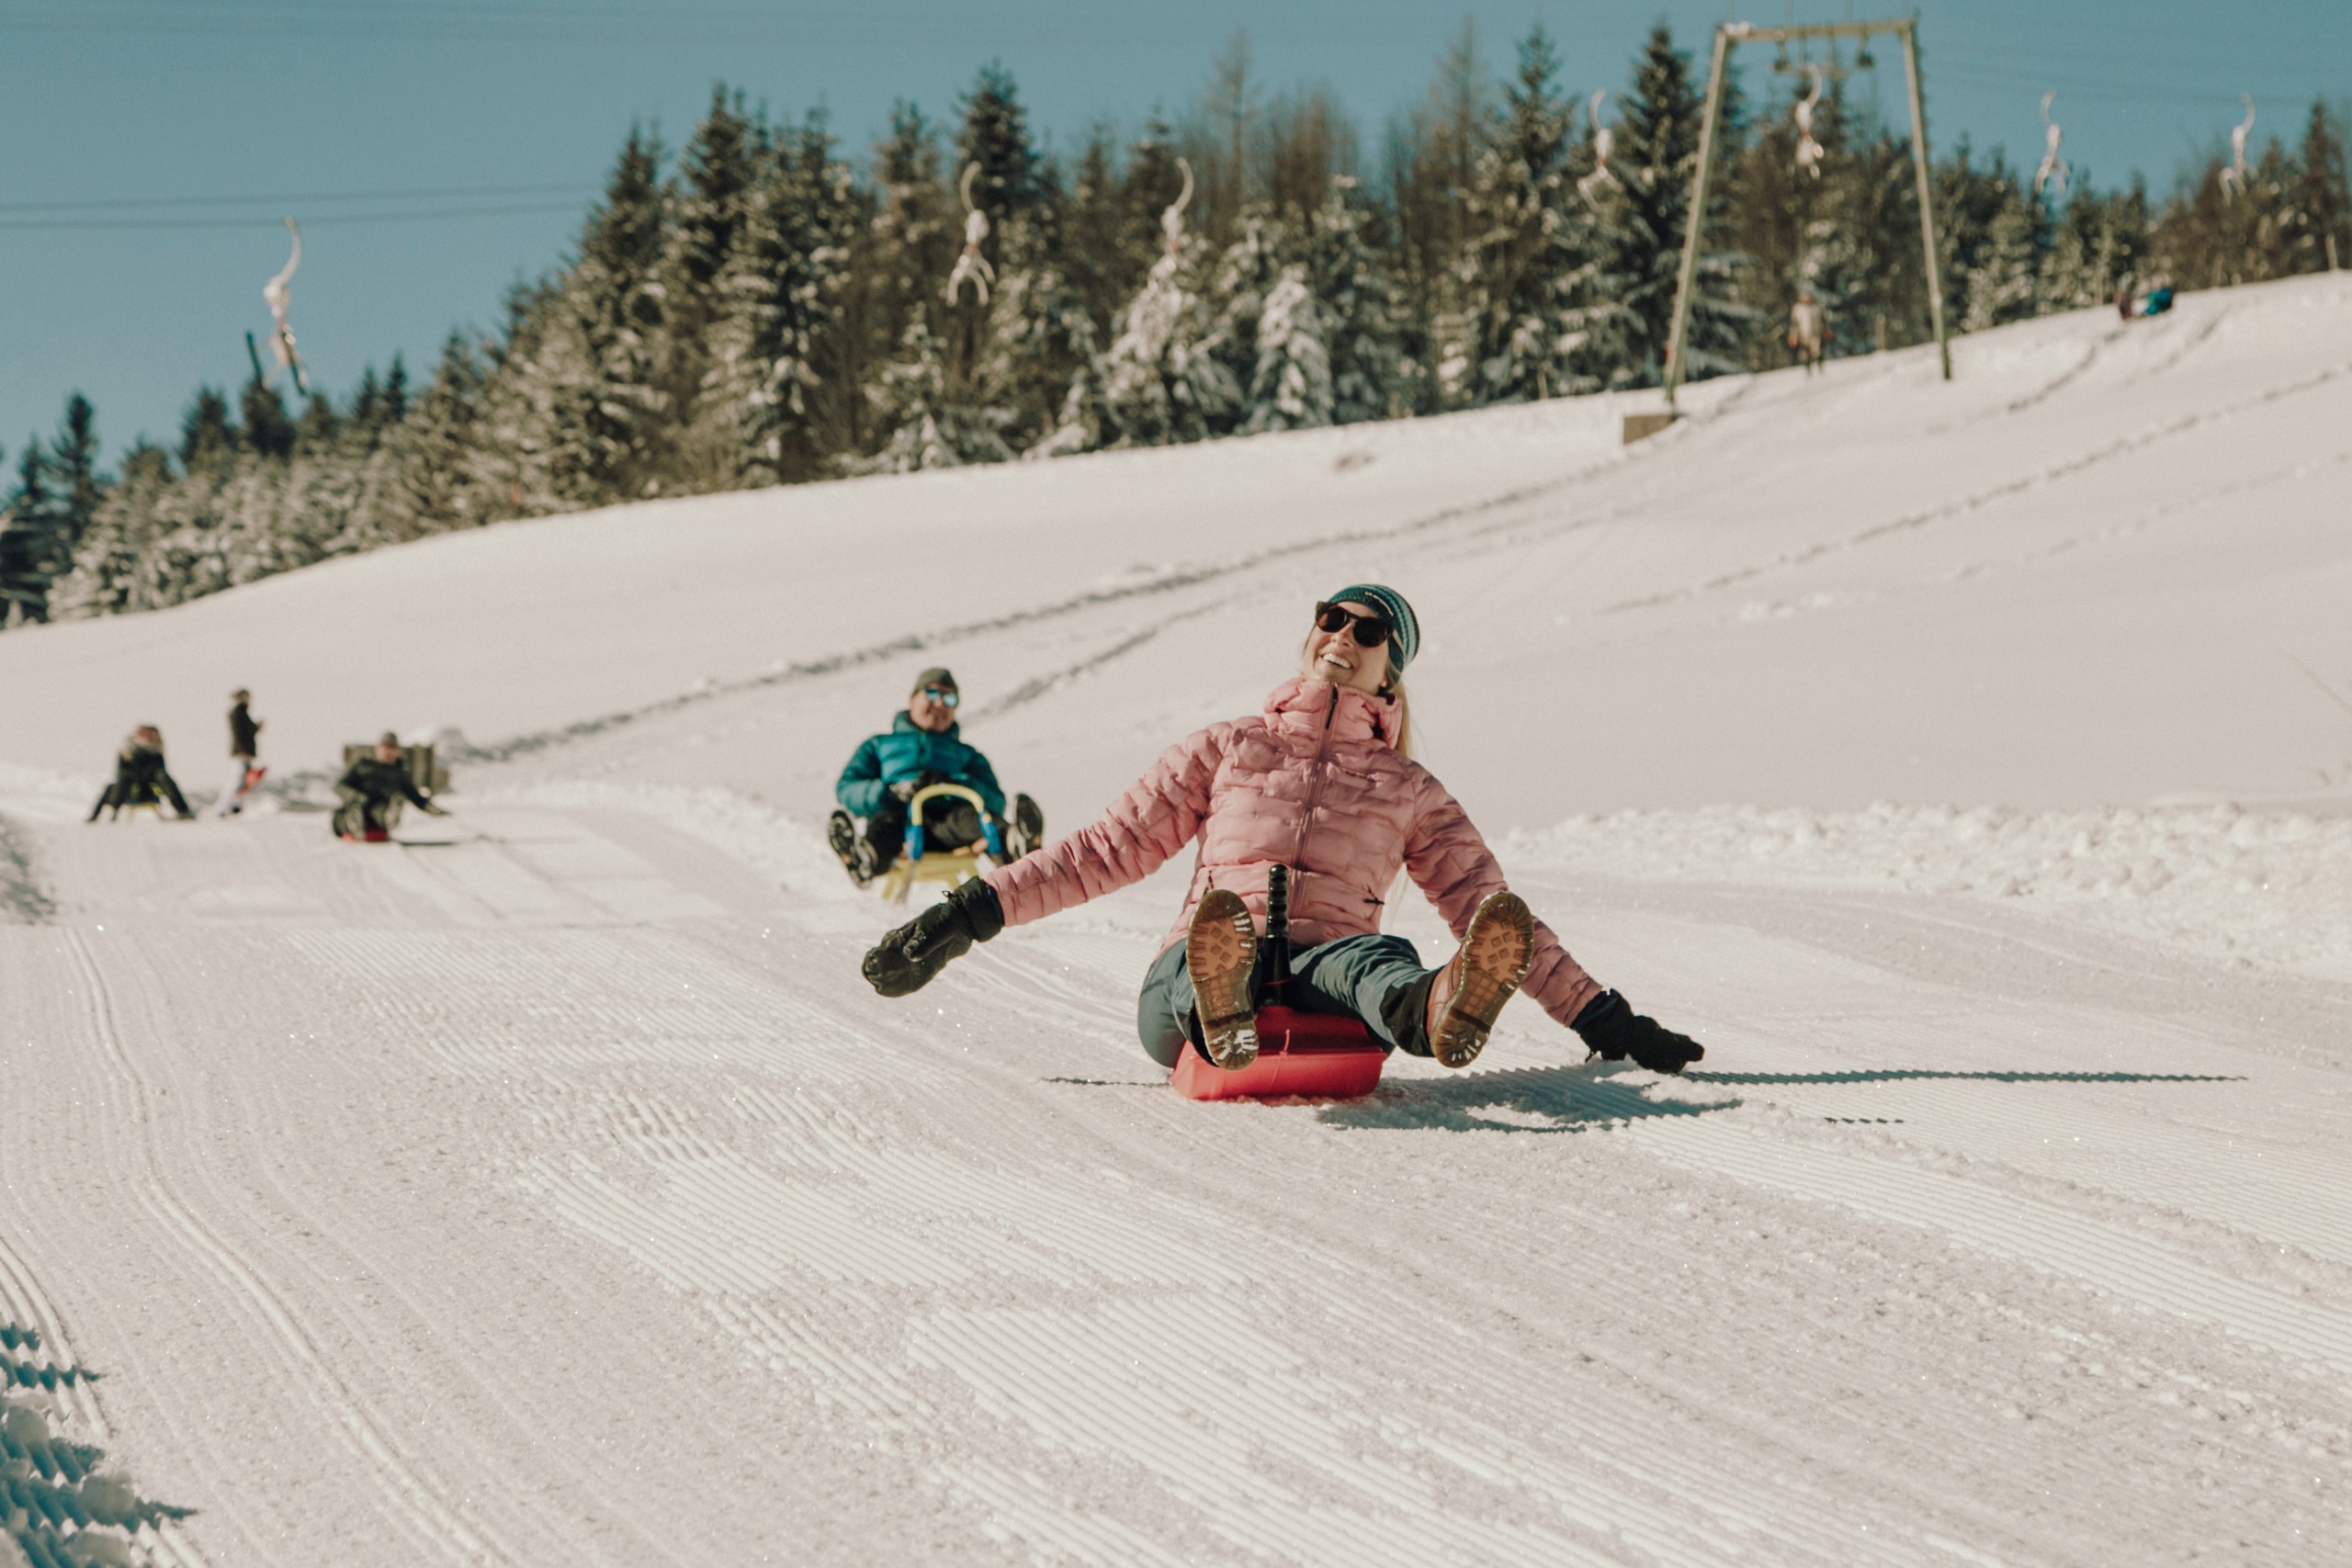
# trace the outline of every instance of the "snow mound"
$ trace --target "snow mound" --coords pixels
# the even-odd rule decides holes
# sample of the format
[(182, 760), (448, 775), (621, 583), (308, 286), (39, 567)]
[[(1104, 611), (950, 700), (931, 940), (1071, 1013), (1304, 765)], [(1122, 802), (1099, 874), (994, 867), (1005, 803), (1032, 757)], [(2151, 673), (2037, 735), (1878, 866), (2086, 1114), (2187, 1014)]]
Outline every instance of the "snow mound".
[(2251, 812), (2233, 806), (2033, 811), (1883, 805), (1847, 813), (1731, 806), (1689, 810), (1628, 811), (1573, 818), (1549, 829), (1510, 835), (1507, 852), (1511, 863), (1640, 880), (1765, 883), (1793, 886), (1859, 888), (2009, 900), (2240, 964), (2273, 964), (2352, 980), (2352, 818)]

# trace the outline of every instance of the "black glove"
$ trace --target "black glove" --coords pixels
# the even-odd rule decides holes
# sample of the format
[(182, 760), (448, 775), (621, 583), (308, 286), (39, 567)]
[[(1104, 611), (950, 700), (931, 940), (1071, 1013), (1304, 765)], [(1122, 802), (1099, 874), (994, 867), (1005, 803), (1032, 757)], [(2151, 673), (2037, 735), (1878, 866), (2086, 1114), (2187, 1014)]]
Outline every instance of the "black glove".
[(909, 995), (929, 983), (950, 960), (968, 952), (974, 942), (989, 941), (1004, 928), (1001, 905), (988, 882), (975, 877), (957, 886), (944, 900), (904, 925), (888, 933), (865, 957), (861, 971), (880, 996), (895, 998)]
[(1693, 1039), (1668, 1029), (1647, 1017), (1635, 1013), (1623, 997), (1611, 989), (1591, 1002), (1579, 1013), (1571, 1027), (1587, 1045), (1607, 1061), (1630, 1058), (1642, 1067), (1660, 1073), (1677, 1073), (1704, 1056), (1703, 1047)]
[(897, 799), (902, 805), (908, 804), (921, 784), (919, 779), (901, 779), (888, 783), (886, 786), (887, 793)]

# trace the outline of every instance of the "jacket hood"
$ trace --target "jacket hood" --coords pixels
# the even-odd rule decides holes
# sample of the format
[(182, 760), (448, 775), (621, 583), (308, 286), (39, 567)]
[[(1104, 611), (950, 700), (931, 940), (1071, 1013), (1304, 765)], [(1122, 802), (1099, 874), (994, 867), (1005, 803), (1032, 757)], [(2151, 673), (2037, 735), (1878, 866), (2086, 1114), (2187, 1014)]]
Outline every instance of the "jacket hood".
[(1398, 727), (1398, 705), (1393, 698), (1374, 695), (1303, 677), (1294, 677), (1274, 689), (1266, 698), (1263, 713), (1269, 727), (1281, 730), (1322, 728), (1328, 716), (1333, 739), (1394, 745)]

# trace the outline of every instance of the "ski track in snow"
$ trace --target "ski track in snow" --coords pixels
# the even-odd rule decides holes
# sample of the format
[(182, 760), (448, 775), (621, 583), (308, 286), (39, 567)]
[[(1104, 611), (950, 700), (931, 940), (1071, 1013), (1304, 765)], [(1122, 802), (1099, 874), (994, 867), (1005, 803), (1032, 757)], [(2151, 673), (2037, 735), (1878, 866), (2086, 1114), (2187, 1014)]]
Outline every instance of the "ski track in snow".
[[(0, 1314), (41, 1333), (61, 1404), (161, 1496), (198, 1510), (141, 1544), (168, 1562), (840, 1562), (1882, 1564), (2338, 1561), (2352, 1556), (2351, 818), (2227, 807), (1816, 810), (1749, 805), (1608, 812), (1496, 839), (1514, 883), (1604, 978), (1711, 1047), (1684, 1080), (1597, 1063), (1523, 1003), (1466, 1073), (1401, 1059), (1366, 1101), (1195, 1106), (1168, 1092), (1134, 1044), (1133, 987), (1160, 942), (1183, 868), (980, 949), (914, 999), (877, 1003), (854, 964), (890, 912), (846, 887), (798, 797), (778, 809), (697, 755), (768, 728), (763, 767), (830, 768), (852, 675), (953, 645), (993, 664), (969, 714), (1029, 737), (1055, 790), (1122, 703), (1146, 755), (1174, 671), (1222, 679), (1234, 624), (1363, 551), (1517, 592), (1517, 562), (1548, 549), (1536, 604), (1623, 626), (1773, 571), (1825, 596), (2001, 591), (2083, 549), (2164, 536), (2165, 520), (2344, 468), (2306, 403), (2294, 462), (2255, 446), (2185, 491), (2162, 474), (2090, 516), (1925, 547), (1939, 525), (2062, 483), (2113, 484), (2129, 459), (2340, 383), (2348, 364), (2253, 373), (2189, 413), (2154, 400), (2191, 354), (2224, 356), (2274, 304), (2158, 333), (1985, 333), (1937, 407), (1955, 432), (2058, 428), (1934, 480), (1897, 472), (1849, 506), (1699, 535), (1695, 524), (1758, 483), (1746, 456), (1839, 431), (1932, 385), (1921, 354), (1742, 381), (1632, 457), (1367, 529), (1316, 525), (1213, 559), (1076, 591), (1057, 577), (944, 631), (876, 636), (758, 674), (470, 749), (456, 817), (377, 850), (331, 844), (317, 816), (84, 829), (75, 785), (1, 769), (0, 897), (40, 924), (0, 931)], [(1612, 552), (1663, 507), (1690, 537), (1611, 577)], [(1401, 899), (1392, 923), (1434, 958), (1451, 946), (1430, 911)], [(1499, 615), (1454, 634), (1462, 640), (1541, 635)]]
[(443, 1560), (464, 1562), (513, 1556), (482, 1529), (462, 1518), (440, 1489), (424, 1479), (337, 1377), (286, 1303), (261, 1271), (182, 1201), (167, 1176), (152, 1134), (158, 1107), (155, 1094), (126, 1052), (115, 1021), (115, 1008), (99, 964), (85, 938), (76, 931), (64, 934), (65, 947), (85, 987), (90, 1032), (127, 1091), (130, 1120), (141, 1130), (135, 1159), (145, 1206), (187, 1246), (220, 1280), (243, 1295), (266, 1327), (271, 1355), (305, 1384), (368, 1462), (371, 1472), (384, 1487), (390, 1515), (408, 1531), (411, 1546)]
[(2218, 410), (2185, 414), (2159, 427), (2116, 438), (2101, 447), (2072, 457), (2032, 473), (2013, 477), (1951, 501), (1874, 524), (1849, 534), (1719, 574), (1694, 584), (1621, 601), (1603, 607), (1602, 615), (1617, 615), (1687, 601), (1955, 518), (2046, 486), (2059, 483), (2138, 453), (2147, 447), (2332, 384), (2352, 373), (2352, 364), (2331, 367)]

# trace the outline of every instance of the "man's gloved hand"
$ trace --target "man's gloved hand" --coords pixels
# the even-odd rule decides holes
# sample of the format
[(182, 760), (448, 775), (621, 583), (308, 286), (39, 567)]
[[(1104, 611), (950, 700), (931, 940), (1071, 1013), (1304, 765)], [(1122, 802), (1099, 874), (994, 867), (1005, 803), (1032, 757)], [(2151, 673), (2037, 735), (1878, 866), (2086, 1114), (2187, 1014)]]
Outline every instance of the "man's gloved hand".
[(1611, 989), (1586, 1006), (1571, 1026), (1582, 1041), (1606, 1061), (1630, 1058), (1642, 1067), (1662, 1073), (1676, 1073), (1704, 1056), (1701, 1043), (1634, 1011), (1623, 997)]
[(925, 770), (913, 777), (894, 781), (886, 785), (888, 792), (902, 803), (910, 803), (913, 795), (921, 790), (938, 784), (951, 782), (947, 774), (934, 770)]
[(930, 982), (949, 961), (968, 952), (974, 942), (989, 941), (1004, 928), (1001, 905), (987, 881), (976, 878), (957, 886), (944, 900), (887, 935), (864, 957), (862, 973), (882, 997), (908, 996)]

